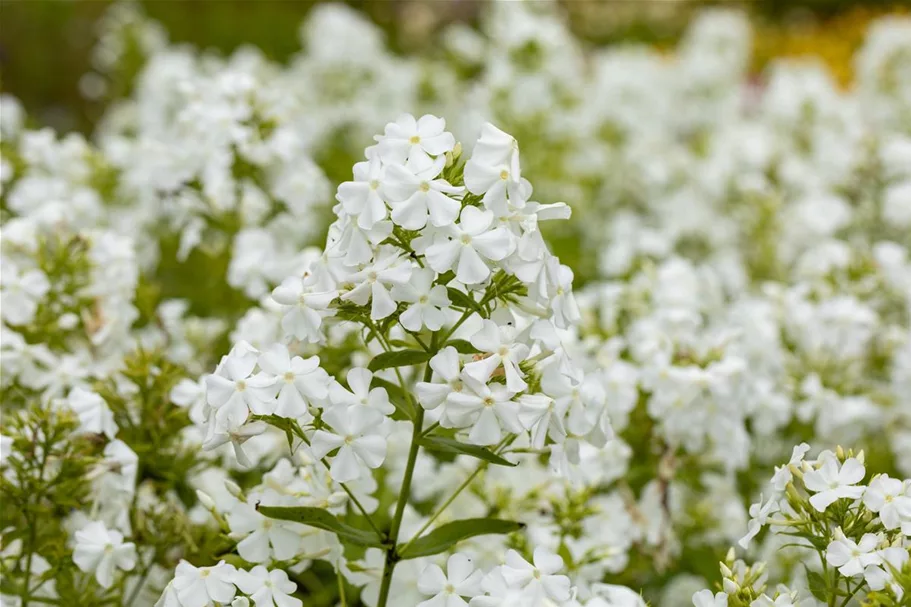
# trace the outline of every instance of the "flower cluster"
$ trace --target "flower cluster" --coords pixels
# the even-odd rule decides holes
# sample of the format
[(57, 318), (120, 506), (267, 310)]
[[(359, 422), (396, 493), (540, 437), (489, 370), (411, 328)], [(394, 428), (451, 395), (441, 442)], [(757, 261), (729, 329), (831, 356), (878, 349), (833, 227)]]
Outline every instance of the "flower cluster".
[[(742, 561), (734, 561), (733, 550), (721, 567), (723, 591), (713, 594), (709, 589), (698, 592), (692, 600), (697, 607), (727, 605), (749, 607), (814, 605), (814, 597), (820, 601), (835, 600), (848, 604), (855, 597), (866, 605), (901, 605), (911, 586), (911, 480), (892, 478), (885, 474), (876, 474), (867, 480), (863, 453), (822, 451), (814, 461), (805, 459), (811, 447), (804, 444), (795, 447), (789, 462), (777, 468), (770, 482), (769, 495), (750, 507), (749, 532), (738, 542), (744, 548), (767, 526), (777, 538), (780, 549), (797, 554), (793, 575), (804, 579), (806, 591), (790, 590), (780, 583), (774, 591), (766, 589), (769, 575), (764, 562), (751, 568)], [(809, 556), (814, 552), (818, 554), (818, 562)]]

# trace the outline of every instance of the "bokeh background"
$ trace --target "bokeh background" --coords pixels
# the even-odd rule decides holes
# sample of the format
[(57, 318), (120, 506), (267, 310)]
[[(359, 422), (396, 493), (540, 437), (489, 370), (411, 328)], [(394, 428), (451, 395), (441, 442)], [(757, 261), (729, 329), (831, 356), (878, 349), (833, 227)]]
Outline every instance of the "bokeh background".
[[(843, 85), (851, 83), (851, 55), (860, 44), (868, 21), (886, 13), (911, 12), (911, 0), (759, 0), (751, 2), (689, 2), (678, 0), (561, 0), (577, 36), (595, 46), (623, 42), (646, 42), (670, 50), (696, 12), (708, 6), (740, 6), (751, 14), (755, 29), (753, 70), (758, 74), (775, 57), (813, 55), (825, 61)], [(75, 130), (88, 133), (104, 109), (104, 103), (87, 99), (79, 83), (91, 67), (91, 50), (97, 39), (99, 21), (112, 3), (108, 0), (3, 0), (0, 4), (0, 90), (16, 95), (34, 120), (63, 132)], [(149, 0), (139, 3), (146, 14), (163, 25), (171, 41), (229, 53), (244, 44), (256, 45), (272, 60), (283, 61), (300, 49), (298, 28), (309, 11), (320, 2), (312, 0)], [(401, 53), (435, 53), (439, 48), (437, 33), (450, 22), (477, 24), (486, 0), (350, 0), (347, 4), (365, 13), (387, 33), (391, 47)]]

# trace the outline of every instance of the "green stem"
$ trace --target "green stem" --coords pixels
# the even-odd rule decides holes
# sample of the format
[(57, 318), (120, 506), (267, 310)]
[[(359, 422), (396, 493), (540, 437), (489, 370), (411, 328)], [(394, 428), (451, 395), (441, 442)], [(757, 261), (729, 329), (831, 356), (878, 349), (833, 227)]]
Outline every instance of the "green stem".
[(416, 416), (414, 421), (412, 438), (401, 489), (389, 533), (390, 546), (386, 551), (386, 558), (383, 571), (377, 607), (386, 607), (394, 569), (398, 560), (398, 553), (396, 544), (405, 508), (407, 504), (415, 465), (420, 446), (419, 441), (423, 427), (424, 410), (421, 406), (416, 411)]

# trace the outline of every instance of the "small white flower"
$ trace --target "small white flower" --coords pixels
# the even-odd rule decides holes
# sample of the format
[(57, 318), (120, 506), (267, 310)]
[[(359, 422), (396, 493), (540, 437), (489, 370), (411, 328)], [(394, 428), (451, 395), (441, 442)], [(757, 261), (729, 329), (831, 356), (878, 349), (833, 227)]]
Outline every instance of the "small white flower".
[(263, 563), (272, 558), (276, 560), (285, 560), (293, 558), (299, 551), (302, 540), (301, 534), (294, 529), (292, 523), (271, 519), (258, 512), (254, 507), (247, 503), (239, 502), (226, 517), (232, 533), (241, 539), (237, 545), (238, 554), (247, 561), (254, 563)]
[(505, 564), (501, 568), (502, 576), (511, 587), (523, 589), (523, 594), (533, 601), (539, 601), (544, 598), (557, 602), (569, 600), (571, 592), (570, 580), (567, 576), (557, 574), (563, 567), (563, 559), (559, 556), (542, 547), (537, 547), (534, 552), (533, 564), (528, 562), (517, 552), (511, 549), (507, 551)]
[(472, 560), (464, 554), (456, 553), (448, 558), (446, 574), (438, 565), (432, 564), (424, 569), (418, 581), (418, 588), (424, 595), (433, 595), (432, 598), (419, 603), (417, 607), (467, 607), (468, 604), (463, 597), (473, 598), (481, 593), (482, 572), (474, 568)]
[(311, 440), (311, 449), (315, 457), (322, 458), (334, 449), (338, 449), (337, 454), (333, 457), (330, 472), (334, 480), (341, 482), (348, 482), (359, 478), (363, 473), (363, 467), (374, 469), (383, 464), (386, 452), (386, 439), (382, 432), (383, 415), (371, 408), (338, 405), (331, 408), (324, 412), (323, 419), (333, 430), (334, 434), (323, 430), (317, 430)]
[(386, 218), (387, 208), (384, 199), (384, 183), (385, 169), (378, 157), (365, 162), (359, 162), (353, 166), (354, 181), (345, 182), (339, 185), (336, 198), (342, 205), (346, 213), (357, 218), (357, 225), (364, 229), (371, 229), (377, 222)]
[(329, 393), (330, 400), (333, 405), (366, 407), (385, 415), (391, 415), (395, 410), (389, 399), (387, 391), (383, 388), (379, 387), (371, 389), (370, 385), (373, 379), (373, 373), (367, 369), (360, 367), (354, 367), (349, 370), (346, 376), (350, 391), (336, 381), (330, 386)]
[(440, 274), (455, 268), (457, 280), (465, 284), (477, 284), (487, 279), (491, 272), (488, 261), (496, 262), (504, 259), (512, 253), (515, 247), (513, 236), (505, 227), (490, 228), (494, 218), (492, 213), (472, 206), (467, 206), (462, 211), (459, 223), (443, 228), (426, 251), (426, 259), (431, 268)]
[(711, 590), (704, 589), (698, 592), (693, 595), (692, 600), (694, 607), (728, 607), (728, 595), (723, 592), (718, 592), (717, 594), (713, 594)]
[(258, 360), (258, 365), (279, 387), (274, 414), (285, 417), (296, 418), (309, 415), (308, 405), (323, 402), (327, 396), (330, 379), (327, 372), (319, 367), (319, 358), (315, 356), (304, 359), (299, 356), (291, 357), (286, 346), (279, 344), (275, 344), (263, 351)]
[(461, 193), (464, 188), (453, 186), (444, 179), (437, 178), (443, 168), (443, 156), (436, 161), (414, 172), (401, 165), (392, 165), (388, 167), (386, 189), (392, 209), (392, 221), (408, 230), (420, 230), (427, 224), (428, 218), (433, 226), (439, 227), (451, 225), (457, 218), (461, 209), (461, 203), (449, 196)]
[(269, 571), (263, 566), (259, 565), (248, 572), (241, 570), (237, 570), (236, 581), (237, 587), (250, 596), (256, 607), (302, 607), (303, 604), (301, 600), (291, 595), (296, 591), (297, 587), (295, 583), (289, 580), (287, 573), (280, 569)]
[(462, 377), (464, 389), (449, 396), (447, 408), (448, 417), (447, 421), (458, 427), (471, 426), (468, 441), (477, 445), (494, 445), (501, 440), (504, 427), (509, 432), (520, 432), (522, 427), (518, 420), (518, 404), (513, 399), (516, 394), (501, 384), (487, 384), (480, 382), (469, 376), (463, 370)]
[(487, 382), (498, 368), (502, 365), (505, 375), (507, 387), (512, 391), (518, 393), (525, 389), (527, 385), (523, 378), (523, 374), (518, 365), (527, 357), (529, 350), (528, 346), (517, 341), (517, 333), (514, 328), (509, 326), (501, 327), (491, 320), (484, 320), (480, 329), (470, 339), (472, 345), (480, 351), (490, 355), (465, 365), (465, 373), (479, 382)]
[(826, 561), (831, 565), (838, 568), (842, 575), (849, 577), (861, 574), (865, 568), (871, 565), (877, 565), (882, 561), (876, 549), (881, 540), (880, 536), (870, 533), (864, 534), (858, 543), (846, 537), (839, 528), (835, 534), (836, 539), (829, 544), (826, 549)]
[(402, 114), (394, 122), (386, 124), (384, 135), (376, 137), (380, 154), (387, 162), (400, 164), (407, 163), (409, 167), (417, 167), (426, 166), (431, 156), (440, 156), (454, 149), (455, 140), (452, 134), (445, 131), (445, 120), (428, 114), (416, 120), (411, 114)]
[(79, 432), (103, 434), (110, 439), (114, 438), (118, 430), (112, 412), (103, 398), (98, 394), (76, 386), (70, 392), (65, 402), (68, 407), (78, 416), (80, 423)]
[(4, 259), (2, 277), (0, 277), (0, 315), (9, 325), (24, 325), (30, 323), (34, 318), (39, 303), (50, 289), (50, 283), (47, 277), (41, 270), (33, 269), (20, 273), (16, 265)]
[(886, 530), (898, 529), (904, 521), (911, 521), (911, 482), (891, 478), (886, 475), (877, 475), (870, 482), (864, 492), (863, 501), (867, 508), (874, 512), (878, 513)]
[(287, 279), (272, 291), (272, 298), (278, 303), (288, 308), (282, 319), (282, 327), (288, 334), (292, 335), (298, 339), (313, 343), (319, 342), (322, 336), (320, 330), (323, 318), (334, 313), (327, 307), (338, 295), (337, 291), (332, 290), (328, 291), (321, 290), (316, 286), (306, 285), (303, 279), (293, 277)]
[(167, 597), (172, 596), (176, 598), (176, 605), (183, 607), (207, 607), (214, 602), (226, 604), (236, 595), (236, 589), (233, 582), (237, 571), (233, 566), (221, 561), (214, 566), (197, 568), (183, 559), (177, 566), (174, 578), (169, 584), (156, 607), (160, 605), (170, 607), (171, 603), (167, 603)]
[(388, 317), (395, 311), (397, 306), (390, 294), (389, 287), (406, 284), (409, 280), (412, 272), (412, 263), (395, 248), (390, 246), (382, 248), (373, 263), (350, 277), (350, 281), (354, 283), (355, 287), (340, 298), (345, 301), (351, 301), (361, 306), (371, 302), (371, 319), (378, 320)]
[(108, 530), (103, 522), (93, 521), (75, 533), (76, 545), (73, 552), (73, 560), (80, 570), (89, 573), (94, 573), (95, 578), (100, 585), (105, 588), (109, 588), (113, 585), (115, 569), (130, 571), (135, 567), (136, 557), (136, 551), (134, 543), (124, 543), (122, 534), (115, 530)]
[(442, 285), (432, 285), (436, 275), (429, 269), (424, 268), (414, 270), (408, 283), (394, 286), (391, 293), (393, 298), (397, 301), (411, 304), (399, 317), (399, 321), (405, 329), (416, 332), (421, 330), (425, 326), (432, 331), (438, 331), (447, 319), (443, 310), (451, 304), (446, 287)]
[(804, 475), (804, 484), (808, 490), (815, 493), (810, 499), (810, 503), (820, 512), (825, 511), (828, 506), (842, 498), (857, 499), (863, 495), (864, 488), (855, 485), (865, 477), (865, 469), (862, 463), (856, 458), (849, 458), (840, 466), (834, 454), (829, 452), (821, 455), (822, 464), (819, 468), (806, 471)]

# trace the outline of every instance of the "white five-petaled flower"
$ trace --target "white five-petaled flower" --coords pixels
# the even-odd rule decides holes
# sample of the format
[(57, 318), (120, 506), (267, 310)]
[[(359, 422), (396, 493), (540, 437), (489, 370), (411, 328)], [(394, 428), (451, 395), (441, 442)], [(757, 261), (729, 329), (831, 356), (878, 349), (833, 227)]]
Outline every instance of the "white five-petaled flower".
[(302, 607), (302, 601), (295, 597), (291, 596), (297, 589), (296, 584), (290, 580), (286, 572), (280, 569), (269, 571), (262, 565), (258, 565), (248, 572), (243, 570), (238, 570), (236, 577), (236, 584), (244, 593), (249, 594), (256, 607)]
[(263, 563), (272, 558), (276, 560), (285, 560), (293, 558), (300, 550), (302, 535), (293, 527), (294, 523), (289, 523), (269, 518), (258, 512), (255, 507), (247, 503), (239, 502), (226, 517), (233, 536), (241, 538), (237, 546), (238, 554), (247, 561), (254, 563)]
[(386, 219), (387, 209), (384, 197), (384, 183), (385, 169), (380, 159), (376, 157), (371, 160), (357, 163), (353, 166), (354, 180), (340, 184), (337, 191), (336, 198), (342, 205), (345, 213), (357, 218), (357, 225), (364, 229), (370, 229), (379, 221)]
[(209, 425), (207, 435), (202, 445), (204, 450), (213, 450), (230, 442), (237, 460), (240, 465), (245, 468), (250, 468), (253, 464), (243, 449), (243, 444), (253, 437), (263, 434), (269, 425), (262, 421), (246, 423), (237, 427), (232, 426), (220, 427), (216, 424)]
[(858, 459), (853, 457), (849, 458), (840, 466), (834, 454), (826, 452), (820, 455), (822, 462), (821, 467), (808, 470), (804, 475), (804, 483), (807, 489), (816, 494), (810, 497), (810, 502), (817, 511), (824, 512), (826, 508), (840, 498), (859, 499), (863, 494), (865, 488), (855, 485), (862, 480), (865, 474), (865, 467)]
[(94, 573), (95, 578), (100, 585), (105, 588), (109, 588), (113, 585), (115, 569), (120, 569), (128, 572), (134, 568), (136, 559), (136, 549), (134, 543), (124, 543), (122, 534), (116, 530), (108, 530), (103, 522), (93, 521), (75, 533), (76, 545), (73, 552), (73, 560), (80, 570), (89, 573)]
[(836, 539), (829, 544), (826, 549), (826, 561), (831, 565), (838, 568), (842, 575), (849, 577), (862, 573), (867, 566), (879, 564), (881, 559), (876, 549), (882, 539), (878, 535), (870, 533), (864, 534), (858, 542), (846, 537), (839, 528), (835, 533)]
[(339, 449), (331, 462), (330, 473), (335, 481), (344, 482), (355, 480), (362, 475), (364, 466), (371, 469), (377, 468), (383, 463), (386, 453), (386, 438), (382, 433), (384, 416), (370, 407), (353, 407), (339, 405), (332, 407), (324, 412), (322, 419), (333, 429), (334, 434), (323, 430), (317, 430), (311, 440), (311, 449), (315, 457), (322, 458), (335, 449)]
[(373, 373), (366, 368), (354, 367), (349, 370), (346, 376), (350, 391), (337, 382), (333, 382), (329, 390), (329, 398), (333, 405), (340, 406), (358, 406), (367, 407), (384, 415), (391, 415), (396, 409), (390, 402), (387, 391), (383, 388), (379, 387), (371, 389), (370, 385), (373, 380)]
[(523, 594), (533, 601), (539, 601), (544, 598), (557, 602), (568, 601), (571, 594), (570, 580), (567, 576), (556, 573), (563, 568), (563, 559), (559, 556), (542, 547), (537, 547), (534, 552), (533, 564), (528, 562), (517, 552), (511, 549), (507, 551), (505, 563), (501, 568), (502, 576), (511, 587), (523, 588)]
[(338, 295), (337, 291), (331, 291), (319, 290), (317, 286), (306, 285), (304, 279), (294, 277), (290, 277), (272, 291), (272, 299), (287, 308), (282, 320), (282, 328), (289, 334), (301, 340), (313, 343), (320, 341), (321, 335), (320, 328), (324, 317), (335, 313), (327, 308)]
[(72, 389), (68, 395), (65, 402), (68, 407), (76, 414), (80, 421), (79, 432), (103, 434), (112, 440), (117, 433), (118, 429), (112, 412), (103, 398), (96, 393), (76, 386)]
[(494, 218), (492, 212), (469, 206), (462, 209), (459, 223), (442, 228), (426, 251), (427, 262), (434, 271), (441, 273), (455, 269), (457, 280), (465, 284), (476, 284), (484, 281), (490, 276), (491, 270), (488, 261), (494, 262), (503, 260), (513, 252), (515, 245), (513, 236), (508, 229), (502, 227), (490, 228)]
[(505, 375), (507, 388), (516, 393), (520, 392), (526, 388), (527, 384), (518, 365), (527, 357), (529, 350), (528, 346), (516, 340), (517, 334), (516, 330), (510, 326), (501, 327), (491, 320), (484, 320), (480, 329), (470, 339), (471, 344), (481, 352), (489, 355), (465, 365), (465, 373), (480, 382), (487, 382), (498, 368), (502, 365)]
[(728, 595), (723, 592), (718, 592), (717, 594), (713, 594), (711, 590), (705, 589), (699, 591), (693, 595), (692, 600), (694, 607), (728, 607)]
[(509, 203), (519, 201), (523, 202), (531, 192), (527, 182), (521, 178), (518, 145), (515, 138), (487, 122), (482, 128), (481, 134), (465, 167), (464, 178), (468, 190), (477, 195), (484, 195), (483, 201), (486, 207), (501, 215), (509, 213)]
[(911, 521), (911, 482), (894, 479), (882, 474), (873, 478), (864, 492), (863, 501), (868, 509), (879, 514), (884, 527), (888, 530), (897, 529), (906, 521)]
[(268, 348), (259, 356), (258, 363), (261, 370), (271, 378), (279, 388), (274, 413), (283, 417), (296, 418), (309, 415), (308, 406), (312, 404), (321, 405), (327, 396), (330, 379), (327, 372), (319, 366), (319, 357), (313, 356), (305, 359), (299, 356), (291, 357), (287, 347), (282, 344), (275, 344)]
[(259, 414), (272, 414), (275, 406), (274, 400), (277, 389), (272, 381), (266, 376), (251, 376), (256, 365), (258, 352), (246, 343), (242, 342), (236, 345), (228, 355), (223, 358), (215, 372), (205, 377), (206, 389), (206, 402), (214, 411), (216, 430), (233, 430), (239, 428), (248, 418), (250, 411)]
[(207, 607), (215, 602), (222, 604), (227, 604), (235, 597), (236, 588), (233, 582), (236, 572), (235, 567), (222, 561), (212, 567), (202, 567), (198, 568), (186, 561), (181, 560), (176, 569), (174, 578), (168, 585), (155, 607)]
[(378, 150), (381, 157), (391, 164), (406, 164), (410, 167), (418, 167), (425, 166), (431, 160), (431, 156), (439, 156), (453, 150), (455, 143), (455, 137), (445, 130), (446, 124), (444, 119), (428, 114), (416, 119), (411, 114), (404, 114), (385, 126), (384, 135), (374, 137), (378, 143)]
[(50, 289), (50, 283), (47, 277), (41, 270), (31, 269), (20, 273), (15, 264), (3, 260), (3, 274), (0, 280), (0, 315), (9, 325), (23, 325), (32, 321), (38, 308), (38, 303)]
[(522, 427), (518, 420), (518, 404), (513, 399), (516, 394), (501, 384), (486, 384), (476, 380), (463, 371), (462, 376), (463, 390), (449, 395), (447, 407), (447, 418), (441, 421), (457, 427), (471, 427), (468, 438), (469, 442), (479, 445), (494, 445), (501, 440), (504, 426), (508, 432), (520, 432)]
[(342, 300), (351, 301), (361, 306), (366, 305), (370, 300), (371, 306), (370, 318), (374, 320), (379, 320), (387, 317), (395, 311), (397, 306), (390, 294), (388, 287), (405, 284), (409, 281), (412, 271), (412, 265), (409, 259), (402, 256), (398, 250), (390, 246), (381, 249), (373, 263), (349, 278), (356, 286), (341, 297)]
[(445, 402), (451, 394), (462, 391), (461, 368), (459, 354), (453, 346), (447, 346), (438, 352), (429, 362), (430, 366), (434, 373), (433, 382), (418, 382), (415, 387), (416, 394), (419, 402), (427, 410), (435, 409)]
[(434, 162), (413, 171), (401, 165), (390, 165), (387, 170), (387, 180), (385, 190), (388, 196), (392, 210), (391, 215), (393, 222), (409, 230), (421, 230), (427, 223), (428, 219), (433, 226), (439, 227), (451, 225), (457, 218), (461, 209), (461, 203), (448, 195), (461, 193), (463, 188), (452, 185), (444, 179), (438, 177), (443, 167), (444, 158), (440, 157)]
[(391, 294), (395, 301), (412, 304), (399, 316), (399, 321), (404, 328), (410, 331), (420, 331), (424, 326), (433, 331), (439, 330), (446, 320), (446, 316), (442, 309), (451, 305), (445, 285), (432, 285), (435, 275), (431, 270), (424, 268), (413, 270), (409, 283), (393, 286)]
[(763, 526), (767, 524), (770, 517), (775, 513), (779, 511), (778, 501), (773, 496), (763, 504), (762, 495), (760, 495), (759, 501), (751, 505), (749, 509), (750, 519), (748, 523), (748, 531), (738, 542), (740, 546), (746, 549), (751, 541), (760, 531)]
[(437, 565), (433, 564), (426, 567), (418, 580), (418, 588), (424, 595), (433, 595), (432, 598), (419, 603), (417, 607), (467, 607), (468, 604), (463, 597), (471, 598), (481, 593), (482, 572), (475, 569), (472, 560), (464, 554), (456, 553), (448, 558), (446, 573)]

